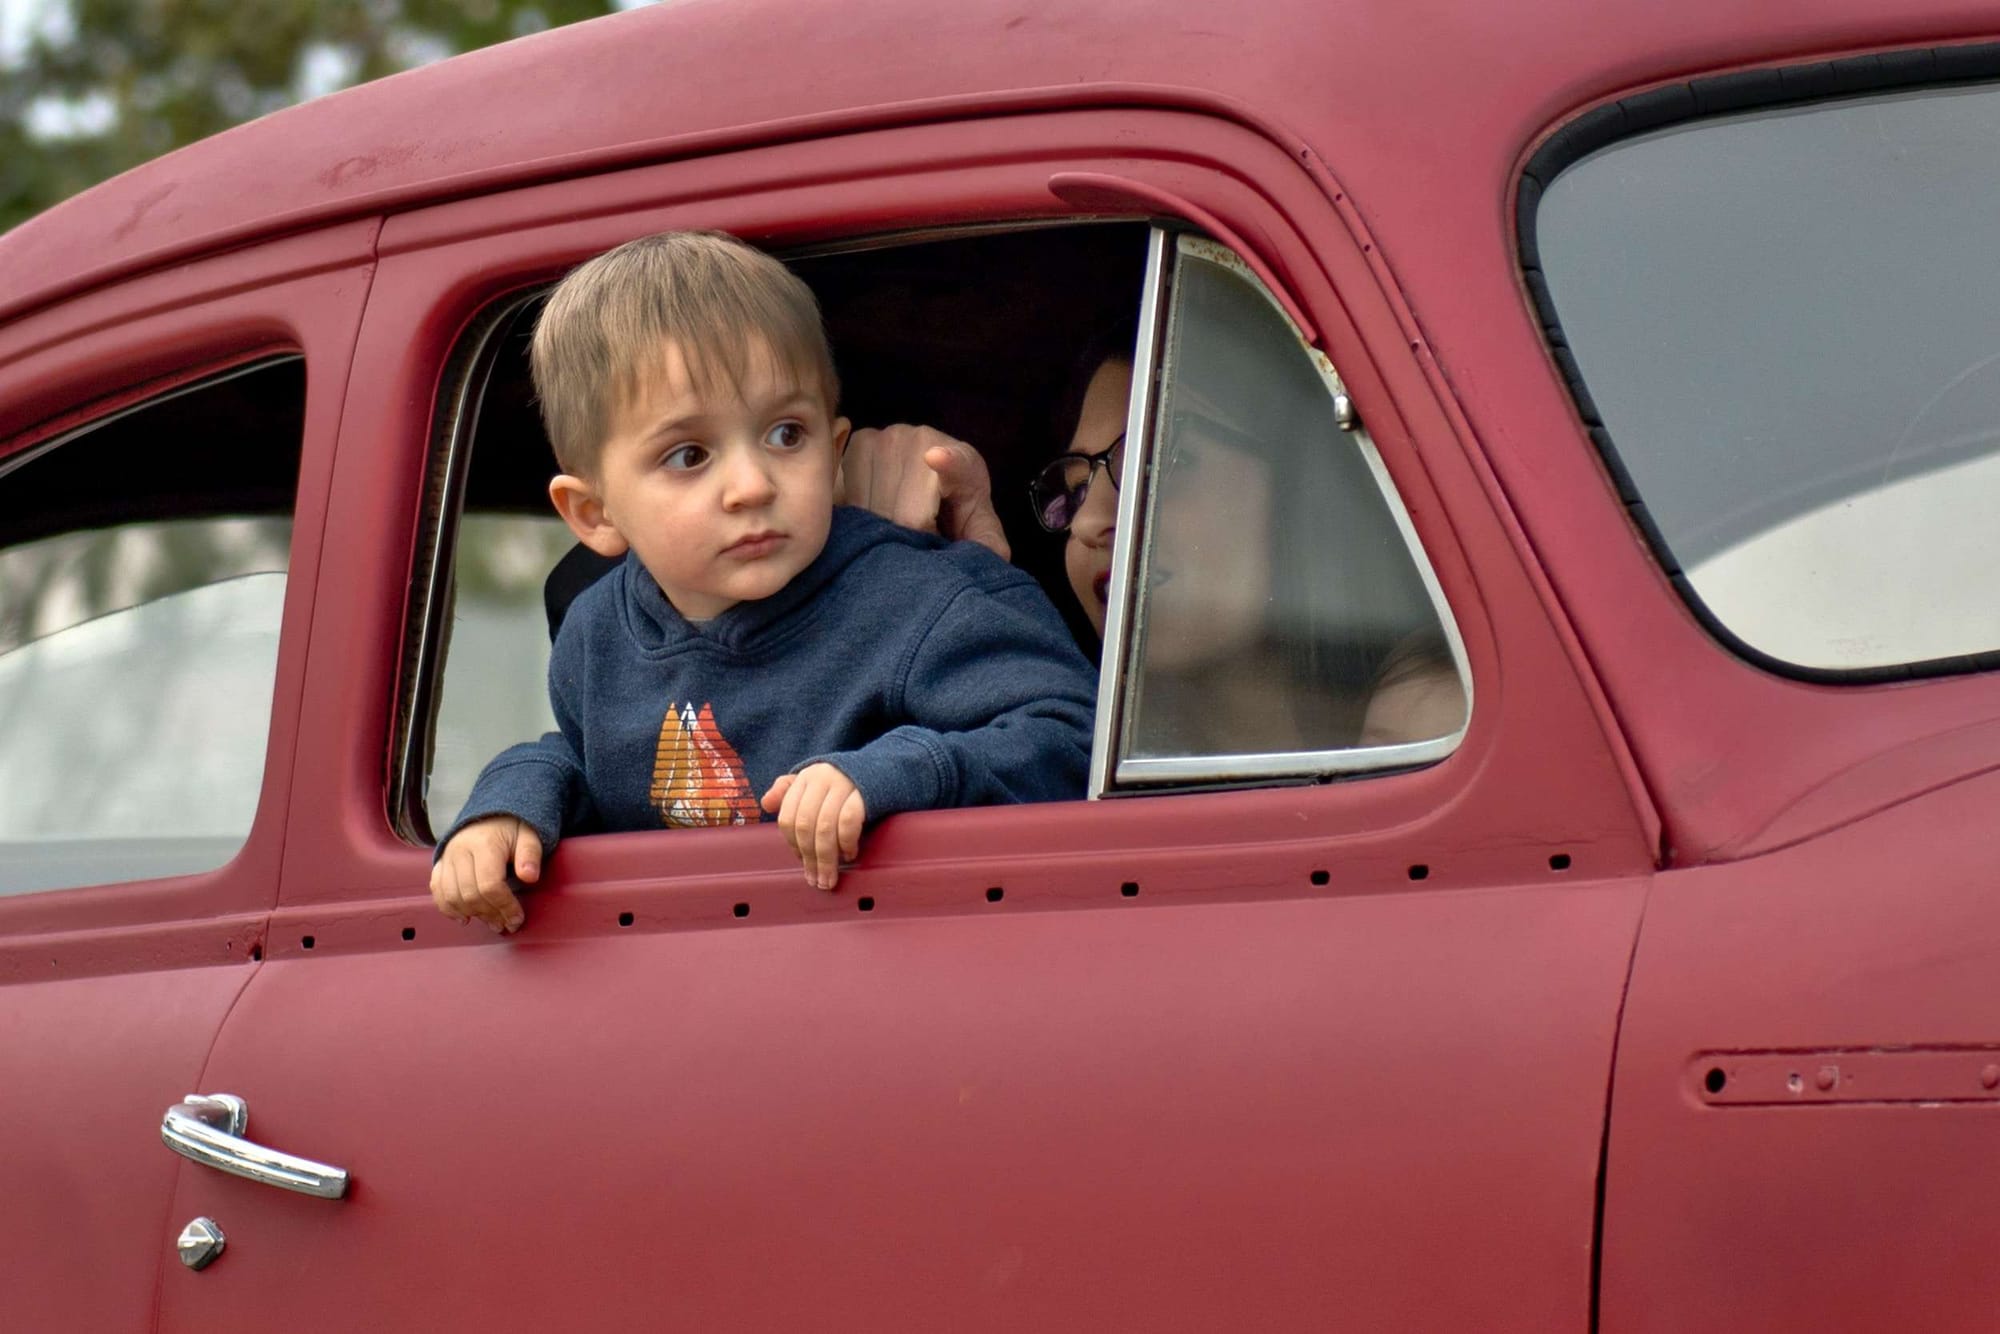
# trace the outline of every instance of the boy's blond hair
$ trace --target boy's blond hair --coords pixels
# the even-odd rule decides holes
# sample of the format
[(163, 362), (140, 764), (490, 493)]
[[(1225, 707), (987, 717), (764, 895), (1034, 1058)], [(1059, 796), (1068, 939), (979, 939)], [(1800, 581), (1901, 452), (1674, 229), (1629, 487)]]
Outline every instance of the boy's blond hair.
[(677, 344), (697, 392), (706, 396), (723, 384), (740, 385), (753, 344), (760, 340), (802, 386), (817, 378), (830, 413), (838, 404), (838, 383), (816, 299), (803, 281), (772, 257), (723, 233), (685, 231), (658, 234), (628, 242), (580, 265), (555, 286), (539, 318), (531, 346), (531, 369), (545, 427), (560, 467), (569, 475), (593, 476), (616, 409), (639, 392), (647, 377), (658, 373), (664, 344)]

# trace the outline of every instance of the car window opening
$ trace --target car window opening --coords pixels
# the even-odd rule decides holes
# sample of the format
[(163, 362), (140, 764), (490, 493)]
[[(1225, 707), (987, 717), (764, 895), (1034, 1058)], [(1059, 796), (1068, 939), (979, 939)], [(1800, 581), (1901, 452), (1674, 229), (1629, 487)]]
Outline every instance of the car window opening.
[[(1387, 475), (1357, 452), (1320, 371), (1283, 317), (1246, 336), (1243, 315), (1215, 315), (1211, 287), (1261, 321), (1269, 299), (1219, 247), (1184, 261), (1160, 398), (1164, 424), (1152, 465), (1155, 488), (1131, 683), (1135, 726), (1120, 743), (1139, 771), (1120, 770), (1119, 784), (1144, 788), (1240, 784), (1243, 753), (1295, 753), (1247, 778), (1323, 771), (1322, 756), (1375, 746), (1378, 758), (1333, 767), (1384, 768), (1433, 761), (1454, 745), (1466, 714), (1454, 639), (1428, 608), (1435, 596), (1399, 549), (1413, 537), (1373, 499)], [(986, 234), (792, 260), (820, 301), (842, 384), (841, 412), (859, 427), (923, 423), (976, 446), (985, 462), (1014, 563), (1035, 576), (1083, 646), (1096, 650), (1110, 590), (1109, 525), (1092, 508), (1119, 489), (1094, 485), (1110, 464), (1050, 478), (1054, 459), (1115, 453), (1133, 382), (1107, 369), (1129, 363), (1152, 229), (1130, 222)], [(483, 764), (505, 747), (552, 727), (545, 674), (548, 643), (569, 599), (604, 567), (551, 513), (545, 487), (555, 465), (534, 402), (525, 355), (540, 300), (516, 298), (494, 328), (490, 367), (455, 448), (467, 450), (440, 642), (430, 647), (433, 705), (405, 741), (403, 832), (419, 842), (450, 822)], [(1349, 568), (1344, 588), (1393, 587), (1395, 605), (1426, 609), (1375, 617), (1359, 645), (1355, 607), (1331, 607), (1315, 644), (1345, 643), (1344, 653), (1240, 654), (1221, 671), (1180, 672), (1173, 646), (1224, 638), (1176, 633), (1177, 623), (1294, 625), (1295, 592), (1326, 582), (1318, 569), (1279, 564), (1263, 582), (1276, 602), (1244, 601), (1245, 577), (1231, 553), (1304, 549), (1278, 531), (1329, 531), (1322, 516), (1262, 510), (1247, 502), (1300, 491), (1343, 512), (1383, 514), (1373, 525), (1398, 549), (1319, 556)], [(1347, 472), (1275, 485), (1290, 456), (1258, 453), (1323, 426), (1339, 438)], [(1259, 680), (1304, 679), (1306, 707), (1254, 726), (1230, 700), (1287, 697)], [(1274, 397), (1294, 405), (1277, 428), (1255, 405)], [(1398, 724), (1370, 717), (1399, 689)], [(1078, 557), (1101, 540), (1100, 569)], [(1189, 517), (1206, 513), (1222, 530), (1210, 533)], [(1405, 680), (1382, 671), (1401, 655)], [(1291, 359), (1273, 380), (1272, 356)]]
[(168, 393), (44, 446), (0, 471), (0, 495), (14, 497), (0, 547), (0, 707), (0, 792), (0, 894), (187, 874), (221, 867), (245, 844), (261, 792), (303, 434), (306, 383), (303, 359), (287, 356), (242, 367)]

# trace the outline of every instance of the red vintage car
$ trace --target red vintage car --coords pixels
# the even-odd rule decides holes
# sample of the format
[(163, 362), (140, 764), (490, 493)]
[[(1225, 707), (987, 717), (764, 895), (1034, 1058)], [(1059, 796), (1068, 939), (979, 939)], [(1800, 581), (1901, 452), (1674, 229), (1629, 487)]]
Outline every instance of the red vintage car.
[[(1585, 1331), (1991, 1329), (2000, 1306), (2000, 821), (2000, 523), (2000, 7), (1967, 0), (1150, 3), (731, 3), (662, 5), (526, 39), (279, 113), (117, 178), (0, 238), (0, 1030), (7, 1080), (0, 1277), (10, 1329), (1312, 1329)], [(857, 422), (925, 421), (983, 450), (1018, 561), (1074, 613), (1060, 540), (1035, 528), (1025, 483), (1069, 439), (1075, 362), (1093, 329), (1137, 320), (1089, 801), (894, 816), (831, 895), (808, 888), (775, 828), (607, 834), (565, 842), (512, 938), (445, 921), (426, 894), (432, 844), (483, 759), (545, 718), (543, 578), (564, 547), (521, 349), (542, 292), (576, 261), (642, 233), (722, 227), (784, 255), (820, 294)], [(1456, 702), (1446, 725), (1372, 734), (1364, 717), (1413, 643)]]

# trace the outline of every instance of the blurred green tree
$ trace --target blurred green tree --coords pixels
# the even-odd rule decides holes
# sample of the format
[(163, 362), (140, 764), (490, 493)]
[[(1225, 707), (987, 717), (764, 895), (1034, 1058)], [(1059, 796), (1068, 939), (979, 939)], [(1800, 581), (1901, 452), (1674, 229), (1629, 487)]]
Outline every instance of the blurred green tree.
[(616, 0), (46, 0), (16, 59), (0, 70), (0, 231), (87, 186), (141, 162), (298, 100), (528, 33), (618, 9)]

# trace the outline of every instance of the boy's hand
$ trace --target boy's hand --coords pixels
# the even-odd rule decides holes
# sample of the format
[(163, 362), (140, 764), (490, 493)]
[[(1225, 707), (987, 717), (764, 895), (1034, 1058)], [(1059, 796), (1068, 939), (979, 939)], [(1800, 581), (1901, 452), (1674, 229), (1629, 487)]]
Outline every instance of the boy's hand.
[(430, 887), (435, 904), (443, 914), (461, 923), (476, 917), (498, 932), (516, 931), (525, 919), (521, 904), (506, 882), (510, 862), (521, 883), (537, 882), (543, 853), (541, 843), (533, 828), (516, 817), (503, 815), (478, 819), (459, 830), (447, 844), (432, 873)]
[(984, 545), (1005, 560), (1010, 558), (1010, 546), (992, 501), (990, 476), (982, 456), (970, 445), (927, 426), (897, 425), (854, 431), (842, 459), (840, 500), (869, 510), (902, 526)]
[(798, 773), (780, 776), (760, 800), (763, 810), (775, 813), (788, 844), (801, 859), (807, 883), (830, 891), (836, 886), (841, 862), (858, 859), (860, 837), (865, 824), (865, 801), (853, 782), (832, 764), (816, 763)]

